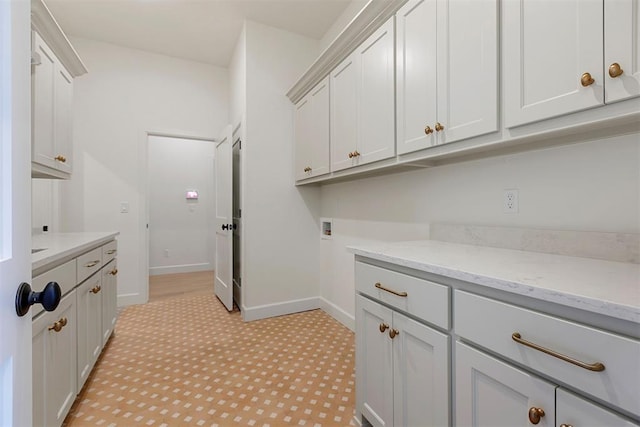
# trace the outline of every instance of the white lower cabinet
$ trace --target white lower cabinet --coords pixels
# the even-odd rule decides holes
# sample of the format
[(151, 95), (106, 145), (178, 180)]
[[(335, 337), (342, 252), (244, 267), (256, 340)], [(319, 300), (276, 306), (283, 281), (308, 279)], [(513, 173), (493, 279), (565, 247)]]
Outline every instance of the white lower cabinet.
[(33, 426), (60, 426), (73, 403), (77, 393), (76, 372), (76, 294), (75, 290), (64, 296), (55, 311), (41, 313), (32, 321), (33, 381)]
[(356, 298), (357, 325), (356, 336), (357, 368), (357, 410), (372, 426), (390, 426), (397, 425), (416, 426), (420, 425), (445, 426), (449, 425), (449, 415), (448, 392), (442, 392), (449, 389), (449, 340), (448, 336), (379, 303), (359, 295)]
[(105, 345), (113, 332), (117, 318), (117, 276), (118, 272), (117, 265), (117, 261), (113, 259), (102, 271), (102, 344)]
[(78, 390), (81, 390), (91, 371), (103, 347), (102, 320), (102, 313), (103, 299), (101, 274), (95, 274), (80, 285), (77, 289), (77, 299), (78, 303), (77, 308), (78, 323), (77, 330), (78, 337), (77, 344), (77, 372)]

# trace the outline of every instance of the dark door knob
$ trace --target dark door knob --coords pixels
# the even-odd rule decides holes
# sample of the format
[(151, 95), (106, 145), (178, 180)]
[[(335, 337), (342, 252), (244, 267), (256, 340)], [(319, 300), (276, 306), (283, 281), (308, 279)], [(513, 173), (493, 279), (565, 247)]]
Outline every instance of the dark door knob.
[(21, 317), (28, 313), (30, 306), (36, 303), (40, 303), (46, 311), (52, 311), (56, 309), (61, 299), (61, 290), (57, 282), (49, 282), (41, 292), (33, 292), (29, 284), (22, 282), (19, 287), (16, 294), (15, 306), (17, 315)]
[(222, 230), (229, 230), (229, 224), (223, 224), (222, 226)]
[(237, 224), (233, 224), (232, 226), (233, 230), (236, 230), (237, 228)]

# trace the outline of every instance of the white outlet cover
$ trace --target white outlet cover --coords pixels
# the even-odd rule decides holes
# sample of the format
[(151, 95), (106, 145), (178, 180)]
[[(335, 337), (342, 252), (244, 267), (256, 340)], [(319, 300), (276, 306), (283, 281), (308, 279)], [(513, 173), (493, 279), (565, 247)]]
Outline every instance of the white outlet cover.
[(129, 211), (129, 202), (121, 202), (120, 207), (120, 212), (123, 213), (128, 213)]
[(505, 189), (503, 199), (503, 213), (518, 213), (519, 209), (519, 204), (518, 189)]

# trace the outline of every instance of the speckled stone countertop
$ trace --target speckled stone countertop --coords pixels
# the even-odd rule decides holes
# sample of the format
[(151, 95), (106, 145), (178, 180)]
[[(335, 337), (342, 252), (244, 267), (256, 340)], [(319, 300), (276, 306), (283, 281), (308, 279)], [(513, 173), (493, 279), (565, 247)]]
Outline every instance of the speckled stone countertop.
[(114, 239), (120, 232), (77, 232), (73, 233), (51, 233), (32, 235), (32, 249), (45, 249), (32, 254), (32, 271), (35, 272), (41, 270), (49, 265), (54, 265), (59, 261), (69, 257), (74, 256)]
[(423, 241), (385, 243), (374, 245), (349, 247), (350, 251), (357, 255), (455, 279), (487, 287), (580, 309), (640, 324), (640, 264), (636, 264), (498, 248), (468, 245), (429, 240)]

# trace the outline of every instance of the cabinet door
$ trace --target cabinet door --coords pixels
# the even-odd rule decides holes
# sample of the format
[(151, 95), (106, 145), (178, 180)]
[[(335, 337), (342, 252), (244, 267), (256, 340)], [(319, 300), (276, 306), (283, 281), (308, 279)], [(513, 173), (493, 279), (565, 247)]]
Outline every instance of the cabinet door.
[(72, 78), (62, 65), (57, 62), (55, 71), (54, 108), (54, 159), (56, 162), (56, 169), (67, 173), (71, 173), (72, 141), (72, 104), (73, 82)]
[(545, 415), (540, 417), (538, 427), (550, 427), (554, 425), (555, 405), (555, 386), (512, 366), (487, 355), (457, 341), (455, 362), (456, 392), (456, 414), (455, 425), (464, 426), (502, 426), (506, 427), (529, 426), (529, 410), (542, 409)]
[(101, 274), (95, 274), (88, 279), (77, 288), (77, 308), (78, 324), (77, 331), (78, 335), (77, 350), (77, 372), (78, 390), (81, 389), (89, 375), (101, 351), (103, 339), (102, 328), (102, 297)]
[[(604, 0), (604, 32), (605, 48), (604, 52), (605, 78), (605, 102), (612, 102), (640, 95), (640, 5), (638, 0)], [(615, 64), (617, 64), (623, 73), (617, 76)]]
[(393, 388), (392, 341), (388, 335), (392, 324), (392, 310), (361, 296), (356, 295), (356, 369), (357, 373), (356, 388), (356, 411), (361, 413), (372, 425), (377, 427), (393, 425)]
[(76, 396), (76, 292), (72, 291), (63, 298), (55, 311), (43, 313), (33, 321), (33, 426), (60, 426), (72, 405)]
[(437, 13), (437, 34), (438, 46), (437, 65), (438, 99), (437, 122), (433, 118), (429, 124), (435, 131), (432, 135), (436, 136), (437, 144), (452, 142), (496, 131), (498, 127), (498, 0), (453, 1), (449, 0), (438, 0)]
[(54, 138), (55, 132), (54, 122), (55, 94), (57, 60), (51, 50), (37, 33), (33, 31), (33, 50), (39, 58), (39, 65), (32, 65), (32, 142), (32, 160), (42, 165), (54, 168), (56, 167)]
[(392, 17), (375, 32), (361, 45), (356, 50), (359, 88), (358, 93), (358, 137), (356, 161), (361, 165), (395, 156), (395, 106), (394, 99), (395, 95), (394, 60), (394, 22)]
[(310, 139), (311, 145), (310, 149), (311, 165), (311, 172), (312, 176), (317, 176), (325, 174), (329, 172), (329, 149), (330, 143), (329, 94), (329, 79), (325, 78), (311, 91), (312, 109), (312, 127), (313, 131)]
[[(603, 104), (603, 26), (603, 0), (523, 0), (502, 2), (503, 60), (505, 125), (511, 127), (577, 111)], [(584, 87), (580, 81), (584, 73), (589, 73), (594, 82)]]
[(294, 117), (295, 125), (295, 179), (299, 180), (311, 177), (311, 146), (312, 130), (313, 114), (311, 100), (311, 96), (307, 95), (295, 105), (295, 113)]
[(117, 261), (114, 260), (102, 269), (103, 278), (102, 276), (102, 345), (104, 346), (113, 332), (117, 318), (117, 276), (118, 272), (117, 265)]
[(357, 118), (358, 99), (357, 94), (357, 56), (352, 54), (333, 70), (331, 74), (330, 90), (331, 134), (331, 171), (338, 171), (355, 165), (355, 158), (348, 155), (356, 150), (357, 139), (358, 135)]
[(449, 417), (449, 379), (449, 337), (394, 311), (392, 327), (400, 333), (393, 338), (394, 386), (394, 426), (450, 426)]
[(556, 424), (579, 427), (600, 427), (604, 426), (619, 427), (638, 427), (638, 424), (633, 423), (612, 412), (573, 394), (559, 387), (556, 391)]
[[(399, 155), (429, 147), (435, 143), (435, 134), (432, 130), (437, 119), (437, 102), (436, 69), (437, 49), (436, 26), (437, 21), (436, 8), (436, 0), (409, 0), (396, 14), (397, 37), (396, 42), (396, 74), (397, 124), (397, 150)], [(430, 132), (427, 127), (431, 128)]]

